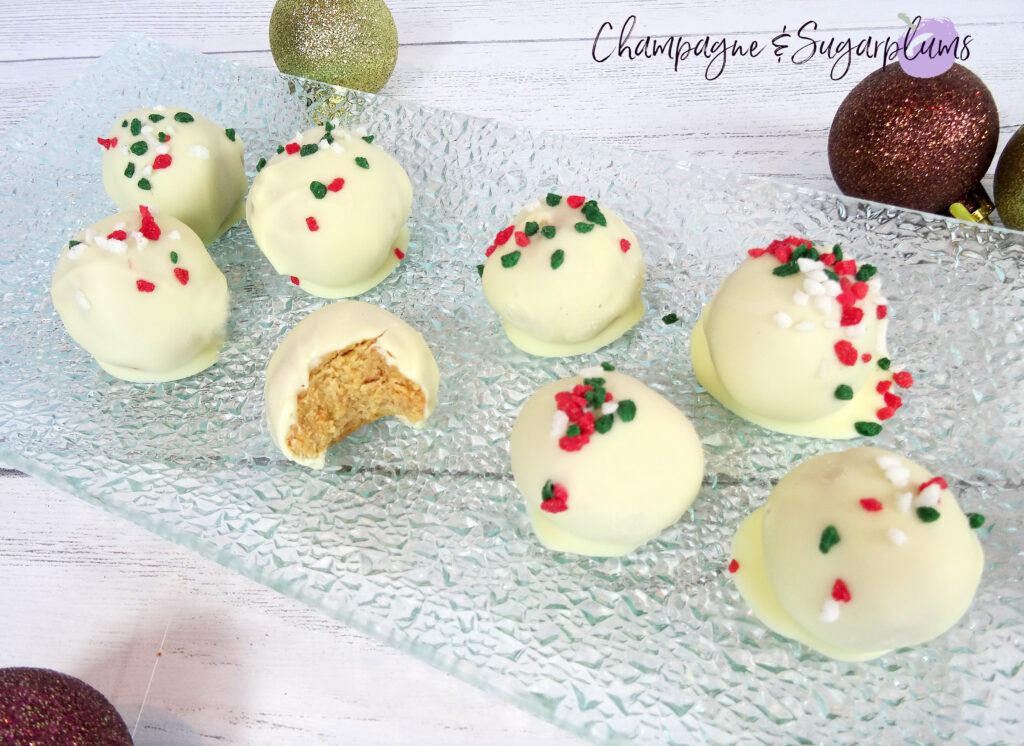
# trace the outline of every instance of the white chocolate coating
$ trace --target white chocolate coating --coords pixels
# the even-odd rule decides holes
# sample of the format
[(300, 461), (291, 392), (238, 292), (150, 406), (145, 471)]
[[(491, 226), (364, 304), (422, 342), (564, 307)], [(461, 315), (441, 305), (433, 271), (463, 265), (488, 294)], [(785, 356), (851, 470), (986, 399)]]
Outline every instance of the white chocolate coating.
[[(406, 225), (411, 209), (412, 191), (410, 180), (401, 165), (386, 152), (354, 132), (332, 128), (328, 144), (326, 127), (315, 127), (300, 133), (288, 145), (316, 147), (310, 154), (282, 152), (270, 158), (254, 179), (246, 204), (246, 218), (257, 244), (279, 274), (297, 278), (299, 287), (319, 297), (334, 298), (352, 297), (371, 289), (393, 271), (408, 248), (409, 234)], [(317, 188), (323, 196), (317, 197), (312, 186), (315, 182), (327, 189)]]
[[(199, 237), (184, 223), (167, 215), (153, 213), (161, 235), (154, 241), (141, 234), (143, 219), (139, 209), (105, 218), (81, 232), (73, 239), (82, 243), (63, 247), (51, 285), (52, 300), (69, 335), (91, 354), (109, 374), (131, 381), (154, 382), (186, 378), (212, 365), (224, 340), (229, 298), (225, 277), (211, 259)], [(118, 229), (126, 233), (125, 241), (107, 238)]]
[[(891, 650), (928, 641), (951, 628), (969, 607), (982, 574), (983, 558), (981, 544), (949, 489), (933, 488), (934, 496), (917, 490), (932, 477), (923, 467), (885, 450), (865, 447), (816, 457), (798, 466), (781, 480), (764, 505), (753, 512), (735, 534), (733, 553), (739, 565), (732, 577), (744, 598), (763, 622), (777, 633), (800, 641), (826, 655), (842, 660), (863, 660), (877, 657)], [(915, 510), (937, 496), (939, 519), (924, 522)], [(822, 533), (833, 525), (840, 539), (823, 554), (820, 547)], [(849, 600), (837, 602), (831, 592), (838, 578), (849, 592)], [(865, 509), (860, 500), (878, 500), (874, 510)]]
[[(569, 420), (559, 418), (555, 395), (583, 383), (582, 375), (543, 386), (526, 402), (511, 432), (511, 465), (516, 485), (524, 497), (528, 514), (540, 542), (549, 549), (593, 556), (618, 556), (628, 554), (677, 521), (696, 498), (703, 475), (703, 454), (697, 433), (683, 413), (664, 397), (632, 377), (616, 372), (603, 372), (606, 390), (613, 395), (613, 404), (628, 400), (636, 404), (635, 419), (623, 422), (615, 412), (611, 429), (605, 433), (594, 432), (586, 445), (576, 451), (564, 451), (559, 442)], [(564, 487), (568, 494), (567, 509), (555, 513), (542, 509), (542, 491), (549, 480)]]
[[(599, 207), (608, 225), (593, 224), (580, 209), (569, 206), (570, 197), (563, 197), (554, 208), (543, 199), (529, 205), (514, 218), (514, 233), (491, 254), (484, 266), (482, 281), (485, 295), (489, 303), (502, 318), (505, 331), (514, 345), (529, 353), (549, 357), (584, 354), (611, 343), (639, 321), (645, 311), (641, 296), (646, 269), (641, 249), (634, 234), (624, 222), (607, 207)], [(529, 237), (524, 232), (528, 222), (536, 222), (540, 229), (554, 226), (555, 236), (549, 239), (540, 230)], [(502, 259), (518, 251), (520, 256), (514, 266), (504, 267)], [(552, 268), (552, 254), (562, 250), (564, 259), (559, 267)], [(592, 224), (593, 228), (587, 233), (577, 232), (576, 223)], [(517, 243), (528, 239), (528, 246)]]
[[(824, 280), (824, 264), (807, 260), (799, 273), (781, 277), (772, 273), (781, 263), (772, 255), (746, 259), (721, 285), (704, 310), (691, 336), (691, 356), (697, 379), (717, 400), (740, 416), (775, 431), (824, 438), (851, 438), (859, 435), (854, 423), (880, 423), (877, 413), (888, 405), (884, 394), (876, 387), (883, 382), (894, 395), (898, 387), (891, 382), (896, 369), (880, 369), (878, 361), (886, 357), (887, 317), (879, 318), (878, 307), (886, 305), (878, 278), (863, 283), (866, 295), (855, 303), (864, 316), (857, 325), (841, 326), (843, 308), (835, 297), (841, 291), (837, 282)], [(856, 351), (855, 365), (843, 364), (835, 350), (838, 342), (848, 343)], [(835, 393), (842, 384), (852, 389), (852, 399), (839, 399)]]
[[(241, 138), (236, 134), (229, 138), (227, 130), (199, 114), (179, 107), (159, 106), (133, 111), (117, 119), (107, 137), (117, 139), (117, 143), (104, 152), (102, 161), (103, 181), (107, 193), (122, 211), (133, 210), (138, 204), (147, 204), (186, 223), (208, 246), (241, 219), (244, 211), (243, 202), (248, 183), (244, 168)], [(183, 113), (189, 117), (193, 121), (178, 121), (174, 117)], [(138, 156), (130, 148), (145, 146), (145, 152)], [(162, 143), (161, 132), (168, 137)], [(132, 134), (133, 128), (139, 130), (137, 135)], [(150, 189), (142, 188), (148, 182)]]
[(326, 451), (311, 459), (302, 457), (287, 448), (288, 434), (297, 421), (297, 397), (308, 385), (310, 372), (318, 366), (327, 355), (366, 340), (376, 339), (374, 348), (399, 372), (422, 389), (425, 400), (423, 418), (415, 423), (399, 416), (404, 423), (421, 428), (436, 406), (439, 383), (439, 371), (432, 353), (420, 333), (400, 318), (382, 308), (359, 301), (341, 301), (324, 306), (305, 317), (287, 334), (271, 357), (265, 372), (265, 402), (269, 432), (274, 443), (289, 459), (314, 468), (324, 468)]

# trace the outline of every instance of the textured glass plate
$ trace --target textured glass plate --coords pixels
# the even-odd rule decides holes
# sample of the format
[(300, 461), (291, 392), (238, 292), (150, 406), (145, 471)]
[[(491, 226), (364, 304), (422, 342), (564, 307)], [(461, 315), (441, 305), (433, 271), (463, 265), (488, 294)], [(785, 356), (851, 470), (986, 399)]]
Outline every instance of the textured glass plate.
[[(894, 742), (925, 743), (951, 738), (980, 743), (1019, 740), (1024, 696), (1024, 587), (1021, 566), (1024, 334), (1023, 234), (976, 227), (508, 126), (302, 81), (128, 37), (61, 96), (0, 139), (0, 460), (88, 499), (597, 742)], [(409, 256), (397, 271), (363, 299), (386, 306), (423, 331), (443, 372), (440, 405), (423, 432), (387, 420), (365, 428), (331, 452), (325, 472), (314, 472), (286, 462), (268, 440), (263, 418), (262, 371), (283, 333), (321, 303), (274, 274), (241, 224), (210, 249), (233, 290), (229, 339), (218, 365), (186, 381), (146, 386), (112, 380), (66, 337), (47, 292), (59, 248), (76, 230), (114, 211), (101, 186), (99, 136), (122, 111), (154, 103), (188, 106), (239, 131), (249, 167), (324, 111), (369, 128), (408, 170), (415, 188)], [(769, 632), (751, 617), (725, 571), (733, 530), (791, 465), (849, 444), (775, 435), (734, 418), (696, 385), (687, 354), (689, 328), (721, 278), (741, 261), (743, 249), (792, 233), (841, 243), (882, 268), (892, 312), (892, 356), (917, 376), (907, 404), (877, 440), (946, 475), (966, 508), (989, 516), (982, 535), (988, 562), (977, 600), (961, 624), (934, 643), (858, 664), (834, 662)], [(507, 433), (521, 404), (537, 386), (605, 359), (663, 392), (693, 419), (706, 448), (707, 474), (701, 494), (684, 519), (628, 558), (599, 560), (549, 553), (536, 543), (509, 473)], [(633, 226), (648, 259), (647, 315), (634, 331), (596, 355), (560, 360), (533, 359), (510, 346), (483, 298), (475, 268), (492, 236), (526, 202), (550, 190), (596, 197)], [(683, 322), (666, 327), (660, 318), (678, 312)]]

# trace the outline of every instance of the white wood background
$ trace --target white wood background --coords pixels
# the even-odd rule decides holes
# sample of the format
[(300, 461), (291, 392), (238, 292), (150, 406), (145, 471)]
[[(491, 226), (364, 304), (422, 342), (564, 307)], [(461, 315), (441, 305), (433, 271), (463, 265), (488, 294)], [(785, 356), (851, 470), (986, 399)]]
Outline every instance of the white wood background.
[[(220, 744), (569, 744), (581, 741), (460, 682), (101, 510), (8, 469), (0, 472), (0, 665), (48, 666), (92, 682), (115, 703), (135, 733), (136, 746)], [(398, 98), (662, 153), (668, 156), (832, 190), (825, 151), (832, 114), (854, 84), (878, 66), (875, 60), (855, 59), (845, 79), (829, 79), (830, 60), (817, 59), (800, 66), (775, 62), (770, 49), (756, 59), (731, 59), (719, 80), (705, 81), (702, 62), (684, 61), (676, 73), (667, 60), (593, 62), (589, 50), (601, 22), (610, 20), (617, 30), (630, 13), (638, 15), (636, 34), (709, 36), (768, 45), (780, 31), (816, 19), (819, 38), (895, 34), (901, 28), (896, 13), (950, 18), (973, 38), (968, 66), (986, 81), (1001, 111), (1001, 145), (1024, 121), (1024, 4), (1016, 0), (906, 4), (869, 0), (854, 3), (679, 0), (653, 2), (606, 0), (532, 0), (516, 3), (493, 0), (390, 0), (402, 44), (396, 71), (384, 92)], [(273, 67), (266, 31), (273, 0), (104, 0), (0, 1), (0, 132), (11, 128), (68, 83), (127, 30), (255, 66)]]

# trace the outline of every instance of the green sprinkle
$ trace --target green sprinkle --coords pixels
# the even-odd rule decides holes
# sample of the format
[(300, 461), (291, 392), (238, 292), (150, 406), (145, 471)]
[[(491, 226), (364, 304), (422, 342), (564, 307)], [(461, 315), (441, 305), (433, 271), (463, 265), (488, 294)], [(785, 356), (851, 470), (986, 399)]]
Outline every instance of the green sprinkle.
[(335, 139), (332, 133), (328, 132), (327, 132), (324, 137), (323, 139), (329, 144), (333, 144)]
[(979, 513), (973, 512), (967, 514), (969, 525), (971, 529), (977, 529), (983, 526), (985, 522), (985, 516)]
[(939, 519), (940, 515), (939, 511), (932, 507), (918, 507), (916, 512), (920, 520), (926, 523), (934, 522)]
[(279, 145), (277, 149), (277, 153), (280, 154), (284, 152), (285, 150), (284, 146), (283, 145)]
[(376, 136), (368, 135), (361, 138), (367, 143), (371, 143), (374, 141), (375, 137)]
[(552, 193), (548, 193), (546, 197), (546, 202), (548, 206), (554, 207), (560, 204), (562, 197), (559, 195)]
[(225, 129), (225, 133), (229, 140), (235, 141), (236, 137), (235, 129), (231, 128)]
[(868, 264), (863, 264), (858, 270), (855, 276), (855, 279), (862, 282), (865, 282), (872, 278), (877, 273), (877, 269), (875, 266)]
[(603, 362), (599, 365), (606, 371), (613, 371), (615, 370), (615, 366), (610, 363), (606, 362)]
[(601, 377), (589, 377), (583, 379), (584, 385), (588, 385), (593, 387), (597, 387), (602, 386), (606, 383), (605, 379)]
[(826, 268), (824, 271), (825, 274), (830, 280), (838, 282), (839, 281), (838, 274), (832, 270)]
[(501, 257), (501, 263), (504, 268), (510, 268), (515, 266), (518, 262), (521, 256), (521, 252), (517, 250)]
[(484, 270), (484, 264), (479, 264), (475, 266), (477, 267), (478, 275), (482, 278)]
[(570, 424), (567, 429), (566, 434), (569, 437), (575, 437), (581, 435), (581, 429), (579, 425), (575, 424)]
[(141, 156), (145, 154), (148, 150), (148, 144), (144, 141), (139, 141), (130, 145), (130, 151), (137, 156)]
[(579, 222), (574, 225), (576, 231), (580, 233), (589, 233), (593, 229), (594, 225), (591, 223)]
[(194, 117), (190, 114), (186, 112), (182, 111), (177, 113), (173, 117), (175, 121), (182, 123), (190, 123), (194, 121)]
[(621, 400), (616, 411), (620, 418), (624, 422), (630, 422), (636, 417), (636, 404), (631, 400)]
[(883, 370), (889, 370), (891, 366), (891, 360), (886, 357), (878, 359), (877, 363), (878, 367)]
[(838, 386), (835, 390), (834, 394), (835, 398), (842, 400), (851, 400), (853, 397), (853, 389), (848, 385), (843, 384)]
[(126, 119), (122, 121), (121, 125), (123, 128), (128, 127), (128, 122)]
[(316, 199), (322, 199), (326, 196), (327, 188), (324, 184), (318, 181), (312, 181), (310, 184), (310, 190)]
[(265, 158), (261, 157), (257, 163), (256, 167), (256, 171), (259, 172), (265, 167), (267, 162)]
[(596, 201), (590, 200), (585, 202), (581, 209), (584, 216), (591, 222), (606, 227), (607, 223), (605, 216), (602, 214)]
[(162, 143), (167, 141), (168, 137), (165, 132), (159, 132), (158, 135), (158, 141)]
[(369, 163), (365, 157), (356, 157), (355, 160), (356, 165), (364, 169), (369, 169)]
[(793, 275), (799, 272), (799, 267), (795, 261), (778, 266), (773, 270), (773, 274), (782, 277)]
[(843, 252), (841, 247), (838, 243), (833, 246), (832, 252), (837, 262), (843, 260)]
[(151, 188), (151, 184), (147, 178), (141, 178), (137, 183), (138, 188), (149, 191)]
[(539, 230), (539, 223), (532, 221), (527, 221), (524, 227), (524, 231), (525, 235), (529, 237), (535, 235)]
[(173, 264), (177, 264), (178, 260), (178, 256), (177, 252), (171, 250), (170, 254), (170, 258)]
[(875, 436), (882, 432), (882, 426), (877, 423), (863, 421), (859, 421), (854, 424), (856, 432), (864, 436)]
[(613, 415), (604, 415), (597, 419), (594, 423), (595, 430), (599, 433), (604, 434), (610, 430), (613, 424), (614, 419)]
[(306, 144), (301, 147), (299, 153), (301, 157), (305, 157), (316, 153), (319, 149), (318, 145), (314, 144)]
[(141, 132), (142, 125), (140, 120), (137, 118), (132, 118), (130, 125), (130, 131), (133, 136), (138, 136)]
[(156, 123), (166, 118), (162, 115), (156, 113), (148, 115), (148, 118), (151, 122)]
[(670, 313), (662, 317), (663, 324), (670, 325), (676, 323), (680, 319), (676, 313)]
[(132, 178), (135, 172), (135, 164), (130, 162), (126, 167), (124, 173), (125, 177)]
[(544, 226), (541, 230), (543, 236), (549, 239), (553, 239), (556, 234), (556, 229), (554, 225)]
[(806, 256), (810, 259), (813, 260), (819, 260), (820, 256), (819, 252), (814, 248), (812, 247), (808, 249)]
[(548, 500), (554, 498), (554, 485), (551, 480), (547, 480), (542, 489), (542, 500)]
[(805, 244), (799, 244), (791, 254), (790, 259), (791, 264), (795, 262), (800, 258), (805, 257), (808, 252), (808, 246)]
[(82, 243), (82, 242), (77, 240), (71, 239), (68, 244), (68, 248), (71, 248), (78, 245)]
[(557, 269), (563, 264), (564, 260), (564, 252), (561, 248), (552, 253), (550, 260), (550, 265), (552, 269)]
[(331, 132), (335, 127), (330, 121), (326, 121), (324, 125), (326, 133), (327, 132)]
[(831, 548), (840, 542), (840, 537), (838, 531), (834, 525), (828, 525), (823, 531), (819, 543), (819, 551), (823, 554), (827, 554)]

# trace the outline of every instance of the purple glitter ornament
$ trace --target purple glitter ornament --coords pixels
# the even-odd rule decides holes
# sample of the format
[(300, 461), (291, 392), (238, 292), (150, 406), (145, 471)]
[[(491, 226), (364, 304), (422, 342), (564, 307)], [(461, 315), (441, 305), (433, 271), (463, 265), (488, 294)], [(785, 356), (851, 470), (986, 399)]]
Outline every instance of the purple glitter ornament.
[(52, 670), (33, 668), (0, 668), (0, 743), (4, 746), (132, 746), (132, 739), (126, 724), (108, 700), (98, 691), (79, 679)]

